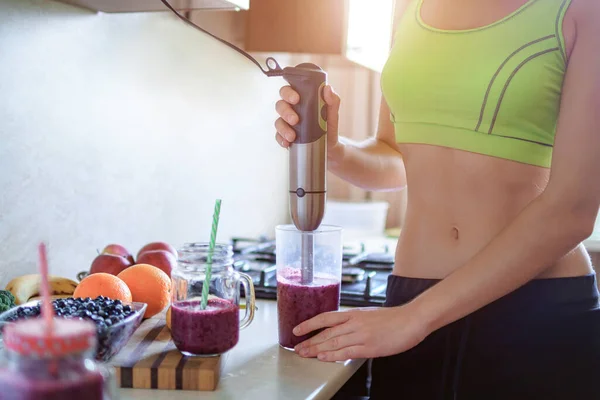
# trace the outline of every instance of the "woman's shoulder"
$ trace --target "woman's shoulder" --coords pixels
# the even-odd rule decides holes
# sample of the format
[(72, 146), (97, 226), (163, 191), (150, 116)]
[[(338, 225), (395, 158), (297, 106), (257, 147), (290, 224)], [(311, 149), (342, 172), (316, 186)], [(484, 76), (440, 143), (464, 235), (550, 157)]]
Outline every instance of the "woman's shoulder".
[(600, 0), (564, 0), (570, 3), (568, 10), (567, 10), (563, 24), (563, 30), (566, 43), (567, 54), (570, 55), (577, 42), (592, 40), (596, 40), (600, 45)]
[(573, 20), (578, 28), (590, 25), (591, 26), (596, 26), (600, 25), (600, 0), (571, 0), (571, 4), (568, 11), (567, 16)]

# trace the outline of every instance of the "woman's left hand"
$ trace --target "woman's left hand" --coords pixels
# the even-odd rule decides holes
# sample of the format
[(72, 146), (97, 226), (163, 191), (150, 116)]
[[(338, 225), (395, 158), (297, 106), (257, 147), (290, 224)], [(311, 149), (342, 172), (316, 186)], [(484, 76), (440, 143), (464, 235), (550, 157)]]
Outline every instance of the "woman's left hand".
[(296, 336), (302, 336), (316, 330), (326, 328), (320, 333), (296, 346), (295, 351), (303, 357), (317, 357), (323, 361), (341, 361), (356, 358), (370, 358), (387, 356), (403, 352), (410, 349), (420, 343), (429, 333), (426, 326), (414, 310), (407, 305), (397, 307), (375, 308), (362, 308), (340, 311), (323, 313), (298, 325), (293, 332)]

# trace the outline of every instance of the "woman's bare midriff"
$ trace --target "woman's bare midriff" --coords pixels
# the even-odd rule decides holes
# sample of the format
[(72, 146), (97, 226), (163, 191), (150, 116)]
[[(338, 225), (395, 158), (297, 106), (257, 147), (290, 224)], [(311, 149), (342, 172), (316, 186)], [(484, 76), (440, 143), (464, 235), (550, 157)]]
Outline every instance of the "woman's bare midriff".
[[(533, 200), (542, 193), (549, 179), (549, 170), (516, 162), (458, 150), (429, 145), (411, 144), (401, 144), (400, 148), (406, 168), (408, 204), (403, 227), (397, 247), (394, 274), (399, 276), (441, 279), (463, 265), (486, 246), (497, 235)], [(593, 271), (588, 255), (583, 246), (579, 246), (537, 277), (550, 278), (587, 275)]]

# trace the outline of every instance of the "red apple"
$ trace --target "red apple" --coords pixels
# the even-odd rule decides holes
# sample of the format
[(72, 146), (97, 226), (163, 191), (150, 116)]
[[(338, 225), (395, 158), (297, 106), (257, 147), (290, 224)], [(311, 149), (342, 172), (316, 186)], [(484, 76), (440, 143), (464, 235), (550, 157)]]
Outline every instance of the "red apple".
[(124, 257), (131, 263), (129, 264), (134, 264), (134, 260), (133, 257), (126, 248), (120, 245), (116, 244), (109, 244), (102, 250), (101, 254), (108, 254), (117, 255), (123, 257)]
[(177, 258), (173, 254), (168, 251), (164, 250), (152, 250), (143, 252), (137, 259), (137, 264), (147, 264), (151, 265), (160, 269), (164, 272), (170, 277), (172, 269), (176, 267), (177, 262)]
[(157, 250), (163, 250), (168, 252), (172, 254), (176, 259), (178, 256), (176, 249), (171, 245), (167, 243), (163, 242), (153, 242), (147, 244), (140, 249), (138, 253), (136, 258), (138, 259), (137, 263), (141, 263), (138, 258), (145, 252)]
[(127, 258), (112, 254), (99, 254), (93, 261), (90, 270), (90, 274), (99, 273), (101, 272), (111, 274), (116, 276), (121, 272), (132, 265)]

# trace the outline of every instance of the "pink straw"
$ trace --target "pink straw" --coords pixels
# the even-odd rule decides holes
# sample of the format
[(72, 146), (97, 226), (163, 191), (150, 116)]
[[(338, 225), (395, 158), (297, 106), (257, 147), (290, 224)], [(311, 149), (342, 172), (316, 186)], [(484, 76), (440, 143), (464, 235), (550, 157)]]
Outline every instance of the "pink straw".
[(41, 279), (40, 285), (42, 297), (42, 315), (46, 323), (48, 336), (49, 334), (50, 336), (53, 330), (53, 325), (54, 311), (51, 303), (48, 279), (48, 265), (46, 253), (46, 245), (42, 242), (39, 246), (40, 269)]

